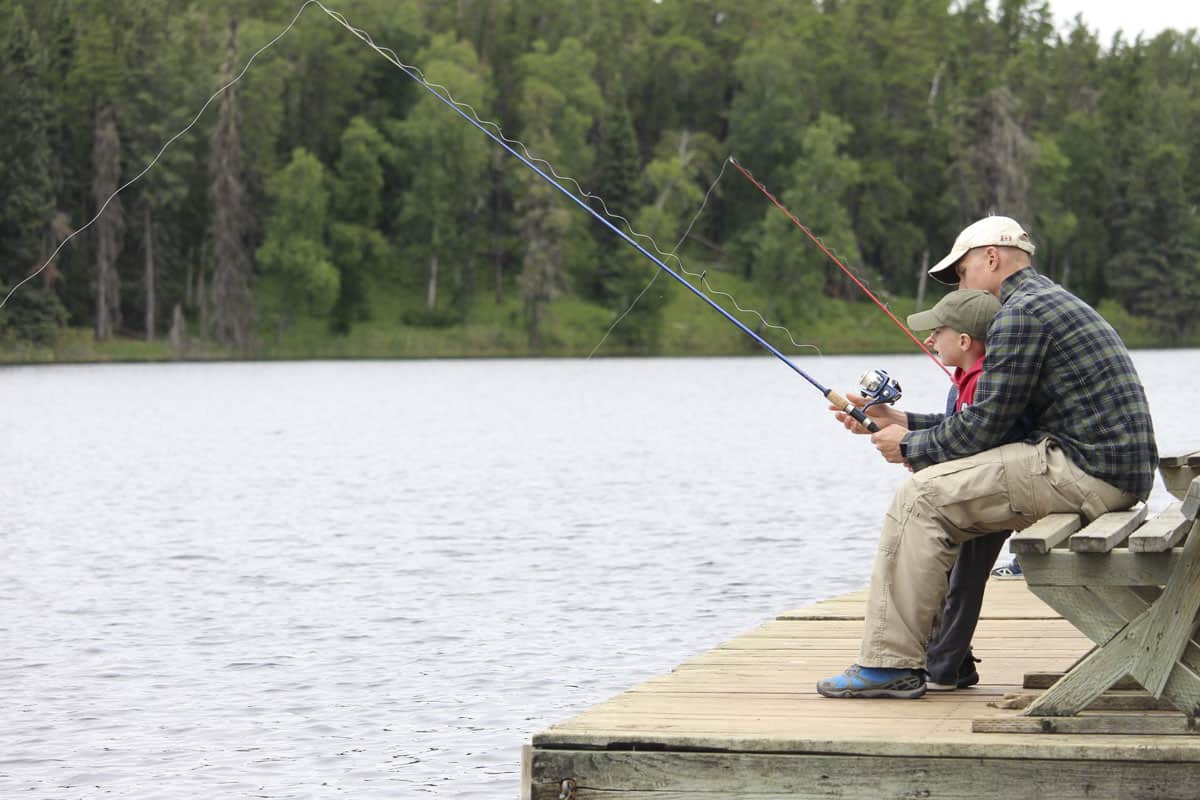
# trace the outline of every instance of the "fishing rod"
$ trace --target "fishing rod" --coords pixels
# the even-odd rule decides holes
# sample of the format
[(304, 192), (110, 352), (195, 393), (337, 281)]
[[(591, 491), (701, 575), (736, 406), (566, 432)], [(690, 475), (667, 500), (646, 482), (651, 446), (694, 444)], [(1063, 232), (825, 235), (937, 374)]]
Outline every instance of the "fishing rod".
[[(870, 290), (859, 278), (855, 275), (804, 225), (759, 181), (731, 156), (728, 161), (773, 204), (779, 209), (820, 249), (822, 253), (858, 286), (875, 304), (881, 310), (953, 381), (953, 375), (941, 360), (898, 319)], [(865, 374), (860, 382), (865, 390), (872, 381)], [(899, 390), (898, 384), (894, 389), (898, 400)], [(892, 390), (883, 389), (885, 396)], [(883, 398), (880, 402), (895, 402)]]
[(426, 81), (405, 65), (396, 64), (403, 72), (443, 103), (588, 213), (661, 269), (719, 313), (744, 333), (807, 381), (837, 408), (848, 414), (872, 432), (879, 431), (878, 426), (859, 408), (834, 389), (825, 386), (789, 359), (784, 354), (690, 283), (644, 247), (541, 169), (453, 102), (432, 88)]

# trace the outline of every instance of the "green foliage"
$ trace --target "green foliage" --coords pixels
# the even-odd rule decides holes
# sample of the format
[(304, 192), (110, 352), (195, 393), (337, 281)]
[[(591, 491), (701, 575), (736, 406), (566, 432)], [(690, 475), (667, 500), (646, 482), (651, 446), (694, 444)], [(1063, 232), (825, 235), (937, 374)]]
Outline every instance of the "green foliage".
[(1200, 221), (1196, 220), (1190, 208), (1185, 178), (1188, 172), (1185, 152), (1175, 144), (1150, 145), (1136, 163), (1128, 194), (1130, 210), (1122, 235), (1123, 247), (1109, 263), (1109, 283), (1117, 300), (1132, 313), (1160, 319), (1167, 336), (1196, 326), (1196, 310), (1200, 301)]
[[(848, 123), (832, 115), (822, 114), (803, 134), (801, 155), (792, 166), (781, 201), (846, 265), (853, 268), (860, 260), (847, 206), (849, 193), (860, 179), (860, 165), (842, 152), (852, 132)], [(829, 263), (827, 257), (809, 242), (787, 217), (771, 206), (764, 214), (755, 245), (754, 278), (768, 288), (769, 298), (766, 315), (770, 319), (777, 306), (789, 319), (809, 319), (815, 315), (817, 303), (813, 301), (827, 285), (835, 286), (842, 280), (841, 273)]]
[(293, 153), (291, 163), (269, 180), (268, 189), (273, 209), (267, 220), (264, 241), (257, 253), (259, 263), (281, 305), (277, 315), (285, 316), (296, 311), (319, 317), (327, 313), (336, 299), (339, 285), (339, 274), (331, 261), (327, 238), (329, 195), (326, 172), (321, 162), (303, 148), (297, 148)]
[[(472, 285), (476, 260), (486, 245), (480, 220), (486, 204), (488, 184), (482, 180), (489, 166), (490, 152), (487, 140), (431, 94), (418, 100), (407, 117), (394, 126), (397, 142), (397, 158), (402, 161), (407, 185), (402, 197), (398, 225), (404, 233), (404, 246), (411, 271), (424, 273), (425, 310), (431, 314), (447, 304), (441, 298), (443, 285), (449, 283), (451, 301), (462, 302), (468, 285)], [(428, 80), (454, 88), (453, 98), (473, 106), (483, 106), (489, 102), (488, 76), (469, 44), (438, 35), (421, 54)]]
[(372, 315), (370, 299), (376, 278), (387, 277), (392, 246), (377, 227), (383, 217), (385, 174), (385, 167), (396, 160), (396, 150), (380, 131), (363, 117), (355, 117), (342, 135), (335, 177), (332, 181), (332, 219), (329, 231), (332, 260), (338, 270), (339, 291), (330, 316), (330, 330), (339, 334), (346, 334), (354, 322), (370, 319)]
[(1078, 218), (1074, 211), (1062, 202), (1063, 189), (1069, 178), (1070, 162), (1053, 137), (1043, 134), (1036, 138), (1038, 157), (1035, 170), (1034, 195), (1036, 208), (1032, 227), (1040, 233), (1038, 260), (1040, 268), (1048, 274), (1061, 277), (1064, 271), (1057, 262), (1057, 253), (1067, 249), (1078, 227)]
[[(649, 201), (642, 206), (633, 219), (634, 230), (651, 239), (640, 239), (653, 253), (652, 239), (663, 262), (677, 270), (684, 266), (677, 255), (689, 225), (704, 200), (706, 177), (716, 173), (719, 160), (717, 143), (710, 136), (681, 131), (666, 136), (642, 174), (642, 195)], [(614, 314), (624, 316), (613, 334), (614, 344), (624, 346), (628, 352), (651, 353), (659, 348), (663, 324), (663, 310), (673, 288), (671, 280), (659, 273), (659, 268), (643, 258), (632, 258), (633, 254), (613, 252), (608, 283), (609, 295)]]
[[(414, 80), (313, 6), (239, 79), (231, 109), (221, 99), (196, 119), (203, 102), (285, 27), (297, 10), (287, 0), (0, 0), (0, 283), (14, 285), (97, 210), (94, 186), (133, 178), (189, 122), (196, 124), (120, 197), (124, 229), (77, 237), (3, 312), (4, 340), (30, 358), (52, 346), (101, 357), (120, 348), (87, 350), (64, 324), (97, 325), (97, 264), (112, 259), (111, 307), (123, 311), (116, 335), (163, 335), (170, 309), (180, 305), (195, 336), (212, 337), (219, 307), (214, 219), (236, 216), (219, 246), (255, 256), (244, 270), (264, 348), (276, 354), (586, 352), (625, 311), (605, 347), (611, 353), (746, 352), (745, 338), (720, 318), (684, 312), (695, 299), (663, 277), (644, 292), (657, 268), (525, 168)], [(913, 294), (922, 260), (943, 254), (962, 225), (991, 210), (1020, 218), (1034, 235), (1039, 269), (1121, 318), (1138, 343), (1191, 341), (1200, 282), (1200, 183), (1187, 180), (1200, 163), (1200, 93), (1194, 91), (1200, 44), (1194, 31), (1099, 43), (1082, 17), (1056, 31), (1049, 6), (1028, 0), (794, 2), (790, 0), (615, 0), (566, 6), (556, 1), (437, 3), (422, 0), (355, 0), (348, 19), (463, 104), (525, 146), (542, 169), (573, 178), (669, 252), (689, 227), (725, 156), (734, 155), (878, 292)], [(812, 334), (843, 312), (858, 325), (855, 290), (749, 182), (727, 170), (678, 255), (704, 264), (712, 281), (735, 282), (739, 299)], [(236, 204), (210, 195), (219, 141), (240, 141)], [(92, 152), (101, 112), (121, 145), (102, 177)], [(191, 355), (226, 354), (210, 342), (196, 342)]]
[[(43, 347), (53, 345), (68, 319), (67, 311), (54, 291), (47, 287), (37, 286), (20, 290), (0, 312), (0, 340), (21, 342)], [(0, 285), (0, 296), (7, 295), (11, 287)]]

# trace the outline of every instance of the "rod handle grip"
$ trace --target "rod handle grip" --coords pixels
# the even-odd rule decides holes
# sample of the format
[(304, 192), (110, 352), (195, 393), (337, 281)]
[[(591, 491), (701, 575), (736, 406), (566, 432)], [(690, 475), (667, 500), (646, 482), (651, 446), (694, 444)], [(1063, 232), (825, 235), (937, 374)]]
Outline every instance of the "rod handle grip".
[(851, 403), (842, 395), (835, 390), (829, 389), (826, 394), (827, 399), (833, 404), (862, 424), (869, 432), (874, 433), (879, 431), (879, 428), (874, 421), (867, 416), (860, 408)]

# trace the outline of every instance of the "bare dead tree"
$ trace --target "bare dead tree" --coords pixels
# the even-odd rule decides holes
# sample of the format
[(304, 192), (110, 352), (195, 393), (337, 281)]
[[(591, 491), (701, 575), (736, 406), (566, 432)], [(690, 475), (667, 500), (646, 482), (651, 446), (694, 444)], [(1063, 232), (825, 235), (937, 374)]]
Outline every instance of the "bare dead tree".
[[(930, 89), (927, 98), (926, 110), (930, 120), (931, 129), (937, 131), (939, 124), (937, 100), (943, 75), (946, 67), (946, 62), (942, 60), (939, 64), (931, 81)], [(928, 279), (927, 271), (929, 266), (930, 256), (930, 250), (927, 236), (926, 243), (923, 249), (920, 266), (918, 271), (915, 310), (919, 311), (924, 308)]]
[[(211, 307), (208, 322), (211, 333), (221, 344), (245, 351), (253, 343), (254, 315), (252, 291), (252, 261), (249, 249), (249, 213), (244, 182), (243, 154), (240, 140), (239, 117), (235, 88), (231, 87), (221, 97), (217, 122), (210, 147), (210, 195), (213, 211), (210, 231), (213, 245), (214, 266), (210, 290), (206, 299)], [(229, 81), (235, 68), (237, 22), (231, 19), (222, 81)]]
[(564, 291), (567, 279), (562, 262), (562, 253), (559, 244), (570, 225), (569, 214), (544, 187), (531, 185), (517, 208), (521, 221), (521, 229), (526, 245), (521, 272), (518, 277), (519, 292), (526, 310), (530, 348), (538, 352), (543, 345), (542, 326), (550, 302)]
[(986, 122), (983, 136), (976, 146), (974, 156), (979, 171), (989, 192), (984, 201), (998, 212), (1028, 222), (1032, 219), (1032, 189), (1030, 170), (1037, 161), (1038, 148), (1030, 136), (1024, 131), (1017, 118), (1017, 100), (1007, 88), (997, 88), (988, 94), (983, 111)]
[(144, 249), (145, 327), (145, 340), (149, 342), (155, 338), (157, 304), (155, 287), (156, 277), (154, 254), (154, 229), (150, 207), (147, 202), (143, 207)]
[(181, 304), (177, 303), (173, 306), (171, 326), (168, 335), (168, 339), (175, 358), (181, 358), (186, 355), (187, 341), (186, 328)]
[[(121, 325), (120, 286), (117, 263), (122, 247), (125, 230), (123, 210), (119, 197), (113, 197), (94, 225), (96, 240), (96, 304), (95, 337), (98, 341), (108, 340)], [(93, 159), (94, 174), (92, 191), (98, 210), (119, 187), (121, 146), (114, 106), (106, 105), (98, 112), (94, 136)]]

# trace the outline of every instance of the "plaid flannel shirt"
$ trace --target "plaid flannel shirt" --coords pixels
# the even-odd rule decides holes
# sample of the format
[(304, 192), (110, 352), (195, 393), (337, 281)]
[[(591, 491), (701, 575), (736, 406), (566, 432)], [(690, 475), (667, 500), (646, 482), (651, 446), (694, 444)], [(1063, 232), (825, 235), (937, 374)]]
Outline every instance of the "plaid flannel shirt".
[(988, 329), (986, 357), (973, 404), (952, 415), (910, 413), (902, 449), (913, 470), (981, 452), (1010, 441), (1010, 432), (1024, 413), (1033, 425), (1023, 440), (1032, 443), (1048, 438), (1054, 440), (1081, 470), (1145, 500), (1152, 487), (1158, 458), (1150, 412), (1143, 387), (1126, 348), (1116, 331), (1093, 308), (1029, 266), (1004, 280), (1001, 289), (1002, 307)]

